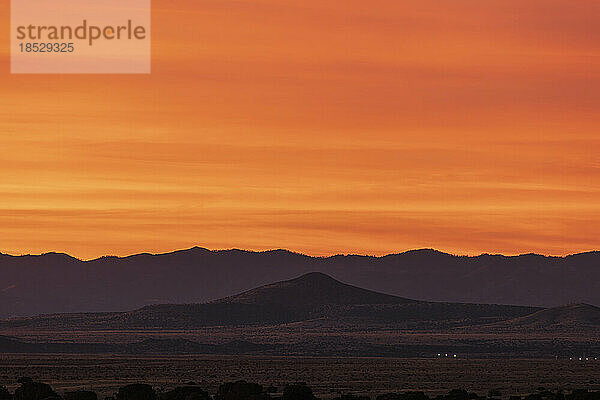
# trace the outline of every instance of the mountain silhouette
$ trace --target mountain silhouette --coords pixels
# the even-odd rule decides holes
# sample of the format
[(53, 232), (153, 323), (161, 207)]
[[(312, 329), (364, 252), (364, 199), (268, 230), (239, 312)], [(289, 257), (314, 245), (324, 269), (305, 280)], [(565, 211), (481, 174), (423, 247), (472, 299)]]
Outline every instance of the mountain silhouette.
[(295, 279), (269, 284), (232, 296), (207, 303), (191, 304), (162, 304), (147, 306), (128, 312), (64, 314), (43, 315), (36, 317), (16, 318), (0, 321), (0, 329), (8, 330), (17, 328), (44, 329), (189, 329), (213, 326), (269, 326), (310, 321), (313, 326), (335, 326), (341, 329), (389, 328), (394, 329), (443, 329), (457, 326), (489, 324), (528, 315), (540, 309), (532, 307), (478, 304), (422, 302), (375, 292), (343, 283), (321, 273), (309, 273)]
[(290, 308), (315, 306), (327, 304), (349, 305), (364, 304), (396, 304), (411, 303), (416, 301), (391, 295), (384, 294), (342, 283), (323, 273), (313, 272), (291, 280), (270, 284), (213, 302), (215, 304), (258, 304), (266, 306), (274, 306), (285, 304)]
[(321, 272), (347, 283), (386, 294), (425, 301), (502, 304), (549, 307), (572, 303), (600, 304), (600, 252), (585, 253), (564, 257), (549, 257), (530, 254), (521, 256), (483, 255), (474, 257), (456, 256), (429, 249), (417, 250), (380, 257), (341, 255), (329, 257), (312, 257), (283, 250), (260, 252), (237, 250), (214, 251), (196, 247), (191, 249), (155, 255), (145, 253), (126, 257), (104, 257), (89, 261), (82, 261), (61, 253), (20, 256), (0, 255), (0, 317), (58, 313), (72, 313), (134, 310), (152, 304), (204, 303), (234, 295), (271, 282), (288, 280), (309, 272)]

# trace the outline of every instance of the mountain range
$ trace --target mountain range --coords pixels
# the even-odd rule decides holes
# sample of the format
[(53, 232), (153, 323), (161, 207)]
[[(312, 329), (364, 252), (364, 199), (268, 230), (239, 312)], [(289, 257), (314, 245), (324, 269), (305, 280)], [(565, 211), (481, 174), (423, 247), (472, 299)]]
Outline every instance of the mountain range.
[(234, 295), (204, 303), (151, 305), (125, 312), (67, 313), (0, 319), (0, 353), (71, 353), (192, 354), (335, 355), (413, 357), (430, 356), (451, 351), (478, 357), (564, 357), (569, 354), (600, 352), (600, 308), (587, 304), (574, 304), (550, 308), (506, 305), (420, 301), (381, 293), (343, 283), (323, 273), (312, 272), (293, 279), (268, 284)]
[[(428, 249), (418, 250), (378, 257), (351, 255), (340, 255), (328, 257), (313, 257), (283, 250), (256, 252), (237, 250), (214, 251), (196, 247), (191, 249), (155, 255), (145, 253), (126, 257), (106, 257), (85, 261), (60, 253), (18, 256), (0, 254), (0, 317), (21, 316), (54, 313), (71, 313), (133, 310), (155, 304), (202, 303), (224, 298), (271, 282), (287, 280), (309, 272), (321, 272), (348, 283), (384, 294), (429, 302), (441, 302), (489, 304), (505, 304), (540, 307), (551, 307), (576, 303), (600, 305), (600, 252), (583, 253), (564, 257), (550, 257), (532, 254), (516, 256), (488, 255), (472, 256), (456, 256)], [(227, 307), (225, 300), (220, 307)]]
[(591, 305), (581, 304), (551, 308), (485, 304), (433, 302), (420, 301), (379, 293), (340, 282), (323, 273), (313, 272), (294, 279), (265, 285), (236, 295), (205, 303), (189, 304), (166, 304), (146, 306), (132, 311), (121, 312), (53, 314), (28, 317), (12, 318), (0, 321), (0, 330), (7, 331), (18, 329), (37, 330), (163, 330), (185, 330), (213, 327), (226, 328), (240, 326), (272, 327), (288, 324), (309, 323), (312, 329), (323, 331), (332, 326), (337, 332), (379, 330), (410, 331), (438, 331), (448, 332), (458, 328), (474, 328), (480, 331), (495, 332), (511, 330), (545, 332), (551, 331), (590, 332), (600, 329), (600, 309)]

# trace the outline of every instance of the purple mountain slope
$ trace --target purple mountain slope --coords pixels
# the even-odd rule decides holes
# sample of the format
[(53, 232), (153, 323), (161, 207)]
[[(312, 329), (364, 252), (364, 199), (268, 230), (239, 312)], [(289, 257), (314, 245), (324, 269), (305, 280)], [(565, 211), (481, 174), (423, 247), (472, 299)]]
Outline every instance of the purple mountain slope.
[(379, 257), (344, 255), (322, 258), (303, 255), (282, 250), (255, 252), (236, 250), (214, 251), (197, 248), (156, 255), (142, 254), (122, 258), (106, 257), (84, 262), (64, 254), (51, 253), (37, 256), (18, 256), (0, 255), (0, 316), (23, 316), (48, 313), (133, 310), (150, 304), (181, 303), (198, 303), (223, 298), (276, 281), (283, 281), (310, 272), (322, 272), (342, 281), (359, 287), (406, 298), (431, 301), (508, 304), (549, 307), (572, 303), (600, 304), (600, 252), (584, 253), (565, 257), (480, 255), (476, 257), (456, 256), (431, 250), (419, 250)]

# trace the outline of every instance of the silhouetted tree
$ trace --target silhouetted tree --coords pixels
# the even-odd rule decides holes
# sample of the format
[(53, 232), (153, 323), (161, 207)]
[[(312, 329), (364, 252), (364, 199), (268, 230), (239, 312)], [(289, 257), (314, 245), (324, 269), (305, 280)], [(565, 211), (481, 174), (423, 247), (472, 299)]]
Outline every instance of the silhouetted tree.
[(266, 393), (264, 393), (262, 385), (251, 383), (242, 380), (240, 381), (226, 383), (220, 386), (216, 395), (215, 396), (215, 400), (259, 400), (270, 399), (270, 396)]
[(429, 397), (422, 392), (410, 391), (401, 394), (395, 393), (390, 393), (381, 395), (377, 397), (377, 400), (429, 400)]
[(30, 378), (21, 378), (17, 381), (22, 385), (15, 390), (14, 399), (17, 400), (43, 400), (60, 399), (60, 397), (54, 392), (50, 386), (44, 383), (34, 381)]
[(283, 400), (317, 400), (313, 393), (310, 387), (309, 387), (304, 383), (298, 383), (286, 386), (283, 391)]
[(370, 397), (366, 396), (358, 396), (351, 394), (345, 394), (338, 397), (337, 397), (331, 400), (371, 400)]
[(0, 386), (0, 400), (12, 400), (13, 398), (13, 396), (8, 390), (5, 386)]
[(132, 384), (120, 388), (117, 394), (117, 400), (156, 400), (157, 398), (156, 392), (154, 390), (150, 385), (144, 384)]
[(453, 389), (445, 396), (443, 397), (447, 400), (469, 400), (470, 398), (469, 394), (466, 390), (458, 389)]
[(161, 395), (160, 398), (162, 400), (212, 400), (209, 394), (201, 388), (197, 386), (190, 386), (179, 387), (172, 390)]
[(79, 390), (81, 391), (66, 392), (64, 395), (64, 399), (67, 400), (98, 400), (98, 396), (95, 392), (89, 391)]
[(576, 389), (571, 392), (571, 393), (564, 396), (565, 400), (600, 400), (600, 392), (590, 392), (587, 390), (580, 389)]

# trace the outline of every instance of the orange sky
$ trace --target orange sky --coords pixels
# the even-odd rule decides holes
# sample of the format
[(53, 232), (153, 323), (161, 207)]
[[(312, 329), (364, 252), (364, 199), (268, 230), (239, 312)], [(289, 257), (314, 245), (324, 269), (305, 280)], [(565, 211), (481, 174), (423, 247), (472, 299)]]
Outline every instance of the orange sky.
[(16, 254), (63, 251), (86, 259), (104, 254), (124, 255), (144, 251), (165, 251), (197, 245), (213, 248), (287, 248), (317, 255), (343, 253), (381, 254), (428, 246), (464, 255), (483, 252), (564, 254), (600, 248), (600, 3), (596, 0), (420, 0), (408, 1), (386, 0), (153, 0), (153, 62), (151, 75), (9, 75), (8, 1), (0, 4), (0, 140), (0, 252)]

